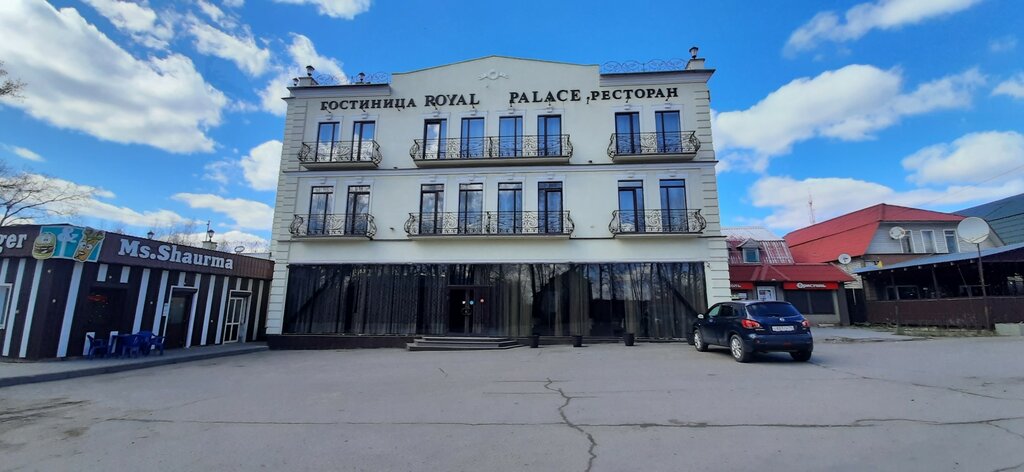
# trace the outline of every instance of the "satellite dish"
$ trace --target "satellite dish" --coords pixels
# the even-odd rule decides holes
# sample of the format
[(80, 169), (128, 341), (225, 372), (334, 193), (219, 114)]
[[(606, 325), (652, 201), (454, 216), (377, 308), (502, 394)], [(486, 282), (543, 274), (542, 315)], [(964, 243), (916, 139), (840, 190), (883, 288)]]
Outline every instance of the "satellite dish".
[(897, 240), (904, 238), (906, 235), (906, 230), (899, 226), (895, 226), (890, 229), (889, 234), (892, 239)]
[(957, 227), (957, 232), (960, 238), (968, 243), (979, 244), (987, 239), (990, 233), (990, 229), (986, 221), (977, 217), (968, 217), (961, 221)]
[(245, 247), (241, 245), (234, 247), (233, 249), (236, 254), (238, 254), (242, 253), (245, 249)]
[(838, 261), (839, 263), (844, 265), (849, 264), (852, 260), (852, 259), (850, 255), (845, 253), (843, 253), (838, 256)]

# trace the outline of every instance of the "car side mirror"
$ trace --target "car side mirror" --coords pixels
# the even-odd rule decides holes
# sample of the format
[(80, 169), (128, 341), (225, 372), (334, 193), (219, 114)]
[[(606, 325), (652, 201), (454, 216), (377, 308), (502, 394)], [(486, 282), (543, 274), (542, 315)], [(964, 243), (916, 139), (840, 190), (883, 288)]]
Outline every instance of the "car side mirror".
[(699, 319), (705, 319), (705, 315), (703, 314), (698, 314), (697, 317)]

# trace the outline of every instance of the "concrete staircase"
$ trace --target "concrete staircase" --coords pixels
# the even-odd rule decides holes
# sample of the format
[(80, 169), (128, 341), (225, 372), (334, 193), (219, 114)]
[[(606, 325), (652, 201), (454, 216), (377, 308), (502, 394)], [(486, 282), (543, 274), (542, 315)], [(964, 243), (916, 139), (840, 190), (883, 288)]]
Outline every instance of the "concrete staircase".
[(426, 336), (414, 339), (414, 342), (405, 344), (408, 351), (451, 351), (474, 350), (497, 350), (510, 349), (523, 346), (516, 341), (510, 338), (504, 337), (465, 337)]

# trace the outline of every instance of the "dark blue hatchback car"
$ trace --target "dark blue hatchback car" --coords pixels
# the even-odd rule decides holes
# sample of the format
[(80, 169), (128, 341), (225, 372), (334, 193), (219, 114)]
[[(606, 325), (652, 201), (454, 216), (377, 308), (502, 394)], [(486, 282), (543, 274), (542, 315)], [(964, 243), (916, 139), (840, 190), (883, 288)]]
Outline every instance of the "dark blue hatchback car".
[(812, 357), (813, 341), (809, 323), (795, 307), (788, 302), (774, 301), (735, 301), (719, 303), (711, 307), (707, 314), (699, 315), (694, 327), (693, 339), (695, 348), (703, 353), (711, 345), (727, 346), (735, 360), (739, 362), (748, 362), (756, 352), (789, 352), (795, 361), (807, 361)]

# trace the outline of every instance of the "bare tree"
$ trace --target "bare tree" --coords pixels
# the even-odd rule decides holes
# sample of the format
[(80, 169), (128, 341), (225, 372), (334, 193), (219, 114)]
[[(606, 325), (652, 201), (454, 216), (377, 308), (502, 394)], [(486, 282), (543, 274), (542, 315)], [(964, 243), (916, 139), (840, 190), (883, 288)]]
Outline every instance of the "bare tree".
[(270, 252), (269, 244), (263, 241), (247, 240), (230, 241), (225, 239), (219, 242), (218, 246), (218, 250), (225, 252), (229, 252), (234, 253), (238, 247), (242, 247), (241, 253), (245, 254), (260, 253), (266, 253)]
[(51, 179), (43, 175), (14, 170), (0, 160), (0, 226), (29, 223), (41, 219), (57, 217), (69, 217), (75, 215), (82, 205), (95, 196), (96, 189), (57, 179)]
[(24, 88), (25, 83), (16, 79), (13, 80), (4, 78), (9, 74), (4, 67), (3, 61), (0, 61), (0, 79), (4, 79), (0, 85), (0, 97), (7, 96), (20, 97), (19, 92)]
[(202, 241), (205, 236), (198, 232), (198, 226), (196, 222), (192, 221), (185, 221), (187, 222), (172, 223), (162, 227), (150, 229), (155, 234), (154, 239), (160, 240), (168, 243), (182, 246), (201, 247)]

